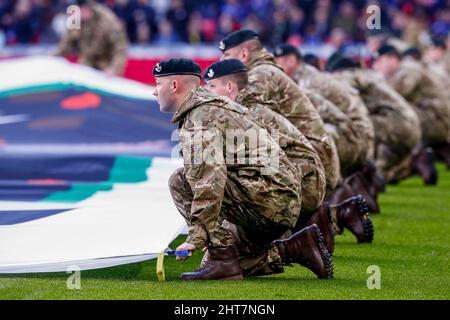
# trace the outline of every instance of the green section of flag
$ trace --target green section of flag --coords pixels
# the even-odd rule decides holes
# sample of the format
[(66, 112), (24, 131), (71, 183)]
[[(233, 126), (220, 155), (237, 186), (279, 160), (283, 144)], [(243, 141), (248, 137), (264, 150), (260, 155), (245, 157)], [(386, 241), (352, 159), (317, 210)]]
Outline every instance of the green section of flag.
[(135, 183), (147, 181), (146, 171), (152, 164), (151, 158), (146, 158), (123, 156), (117, 156), (115, 159), (114, 164), (110, 172), (109, 179), (105, 181), (93, 183), (73, 183), (70, 190), (55, 192), (41, 201), (50, 202), (78, 202), (86, 199), (92, 196), (99, 191), (108, 191), (112, 190), (115, 183)]
[(131, 94), (122, 93), (120, 94), (100, 89), (79, 84), (67, 83), (48, 83), (46, 84), (42, 84), (23, 87), (5, 90), (0, 90), (0, 98), (6, 98), (18, 95), (24, 95), (28, 94), (45, 92), (60, 91), (70, 89), (76, 89), (80, 90), (87, 91), (108, 96), (126, 97), (138, 100), (148, 100), (141, 97), (136, 97)]

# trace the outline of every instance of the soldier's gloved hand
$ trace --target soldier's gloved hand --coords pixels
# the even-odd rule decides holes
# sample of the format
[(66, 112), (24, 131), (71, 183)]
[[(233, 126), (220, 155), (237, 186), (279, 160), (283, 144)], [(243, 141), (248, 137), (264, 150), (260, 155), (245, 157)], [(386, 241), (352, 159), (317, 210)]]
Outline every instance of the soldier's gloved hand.
[(190, 251), (189, 256), (185, 257), (179, 256), (176, 257), (176, 260), (185, 260), (191, 256), (192, 256), (192, 250), (193, 252), (196, 248), (195, 246), (189, 243), (185, 242), (176, 248), (176, 251), (181, 251), (188, 250)]

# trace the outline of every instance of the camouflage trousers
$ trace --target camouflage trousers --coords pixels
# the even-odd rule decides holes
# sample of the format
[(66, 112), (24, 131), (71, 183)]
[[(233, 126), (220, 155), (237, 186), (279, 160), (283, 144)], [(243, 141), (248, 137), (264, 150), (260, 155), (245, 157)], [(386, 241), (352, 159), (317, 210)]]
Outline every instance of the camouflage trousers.
[(450, 120), (446, 113), (441, 110), (435, 110), (431, 107), (427, 109), (413, 106), (415, 111), (416, 111), (420, 121), (422, 130), (422, 136), (423, 142), (426, 146), (430, 146), (432, 147), (439, 144), (444, 143), (448, 140), (450, 129)]
[(294, 164), (300, 167), (302, 174), (301, 189), (302, 197), (301, 210), (300, 215), (303, 215), (311, 213), (318, 209), (325, 197), (327, 184), (324, 169), (322, 163), (318, 163), (313, 159), (308, 159), (292, 157), (288, 155), (289, 160)]
[(386, 180), (390, 181), (403, 176), (405, 171), (409, 167), (412, 153), (414, 149), (421, 141), (421, 131), (419, 127), (407, 122), (403, 119), (398, 117), (394, 114), (386, 113), (382, 115), (370, 115), (375, 127), (375, 164), (380, 173), (382, 173)]
[[(217, 239), (208, 239), (209, 245), (233, 246), (237, 248), (239, 262), (245, 276), (279, 273), (283, 271), (283, 266), (276, 246), (271, 243), (275, 240), (282, 238), (290, 234), (290, 230), (296, 223), (300, 210), (301, 201), (293, 193), (292, 200), (289, 204), (278, 203), (277, 198), (286, 198), (286, 195), (281, 195), (274, 194), (273, 197), (264, 195), (264, 199), (248, 199), (247, 195), (240, 192), (240, 188), (232, 179), (228, 179), (225, 188), (224, 196), (217, 226), (214, 234)], [(194, 196), (185, 176), (184, 169), (180, 168), (173, 173), (169, 181), (169, 188), (176, 207), (189, 226), (191, 225), (191, 205)], [(291, 215), (289, 225), (280, 222), (278, 218), (274, 220), (267, 217), (275, 217), (280, 211), (284, 211), (283, 215)]]
[(327, 194), (333, 191), (336, 187), (341, 178), (340, 171), (339, 157), (336, 146), (332, 138), (328, 134), (322, 141), (308, 138), (312, 145), (319, 155), (320, 159), (322, 162), (325, 174), (326, 184), (326, 192)]

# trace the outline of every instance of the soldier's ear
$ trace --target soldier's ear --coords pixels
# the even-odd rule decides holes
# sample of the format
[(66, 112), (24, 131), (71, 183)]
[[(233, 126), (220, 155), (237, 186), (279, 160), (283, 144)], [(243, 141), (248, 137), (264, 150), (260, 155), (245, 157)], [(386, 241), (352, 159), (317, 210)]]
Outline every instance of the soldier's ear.
[(233, 90), (233, 84), (232, 82), (228, 80), (227, 82), (226, 89), (228, 93), (231, 93)]
[(171, 88), (172, 93), (175, 93), (179, 88), (179, 84), (177, 80), (173, 79), (171, 82), (170, 88)]
[(241, 59), (244, 63), (248, 62), (250, 55), (250, 53), (248, 49), (249, 48), (243, 47), (240, 52), (241, 56), (242, 59)]

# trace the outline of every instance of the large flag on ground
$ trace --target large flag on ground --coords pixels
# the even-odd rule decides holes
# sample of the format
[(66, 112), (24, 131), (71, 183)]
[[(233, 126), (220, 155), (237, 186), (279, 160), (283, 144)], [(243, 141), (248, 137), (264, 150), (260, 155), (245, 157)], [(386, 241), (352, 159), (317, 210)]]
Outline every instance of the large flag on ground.
[(48, 57), (36, 57), (0, 61), (0, 273), (66, 271), (66, 267), (75, 265), (82, 269), (98, 268), (150, 259), (166, 248), (185, 226), (170, 197), (167, 181), (173, 170), (181, 165), (181, 161), (170, 155), (176, 152), (176, 142), (171, 141), (175, 128), (170, 121), (170, 115), (161, 114), (153, 95), (153, 88), (136, 82), (106, 75), (91, 68), (70, 63), (63, 59)]

